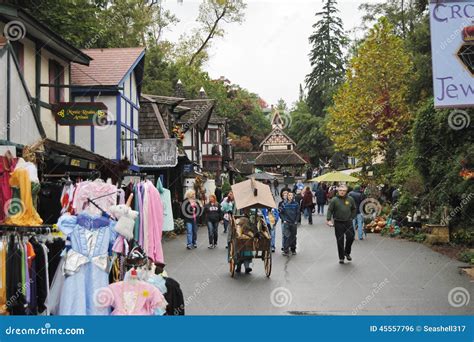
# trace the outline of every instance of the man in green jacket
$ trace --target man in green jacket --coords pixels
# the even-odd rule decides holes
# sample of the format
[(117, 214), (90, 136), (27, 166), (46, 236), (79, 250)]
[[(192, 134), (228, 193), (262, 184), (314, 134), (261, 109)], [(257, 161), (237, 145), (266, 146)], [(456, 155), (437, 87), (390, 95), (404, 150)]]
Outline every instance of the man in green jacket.
[[(349, 261), (352, 261), (351, 255), (351, 247), (354, 240), (354, 230), (352, 224), (352, 220), (355, 218), (357, 209), (355, 202), (352, 197), (348, 196), (347, 193), (348, 189), (346, 185), (340, 185), (336, 196), (330, 201), (327, 213), (327, 225), (332, 226), (331, 218), (334, 220), (335, 233), (336, 237), (340, 264), (344, 264), (344, 257)], [(344, 235), (346, 240), (344, 245)]]

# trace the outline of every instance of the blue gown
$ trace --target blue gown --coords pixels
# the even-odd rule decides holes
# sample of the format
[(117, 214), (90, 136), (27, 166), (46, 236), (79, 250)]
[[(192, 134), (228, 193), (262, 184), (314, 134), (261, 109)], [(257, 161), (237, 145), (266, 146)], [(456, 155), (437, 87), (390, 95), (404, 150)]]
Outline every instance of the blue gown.
[(59, 315), (108, 315), (111, 309), (101, 306), (97, 301), (97, 291), (109, 285), (108, 277), (109, 253), (117, 235), (114, 229), (116, 222), (100, 216), (92, 216), (83, 212), (77, 216), (63, 215), (58, 222), (58, 227), (67, 236), (71, 246), (67, 252), (63, 271), (66, 275), (61, 295), (59, 311)]

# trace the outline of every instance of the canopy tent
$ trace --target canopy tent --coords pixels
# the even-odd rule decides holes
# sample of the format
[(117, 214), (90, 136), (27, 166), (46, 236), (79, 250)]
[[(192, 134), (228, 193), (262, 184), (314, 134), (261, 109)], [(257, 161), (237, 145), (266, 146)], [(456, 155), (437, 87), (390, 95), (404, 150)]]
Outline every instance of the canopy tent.
[(248, 180), (232, 185), (232, 190), (234, 197), (237, 209), (241, 209), (250, 207), (257, 208), (275, 208), (277, 207), (269, 186), (258, 181), (252, 178)]
[(309, 180), (312, 182), (355, 182), (359, 181), (359, 179), (341, 172), (335, 171), (333, 172), (327, 173), (325, 174)]

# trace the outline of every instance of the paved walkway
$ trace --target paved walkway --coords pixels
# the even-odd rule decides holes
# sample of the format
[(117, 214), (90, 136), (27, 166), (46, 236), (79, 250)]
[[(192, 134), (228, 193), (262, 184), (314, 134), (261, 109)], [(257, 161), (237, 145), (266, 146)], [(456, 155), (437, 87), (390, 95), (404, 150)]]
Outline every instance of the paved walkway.
[(207, 227), (200, 227), (198, 235), (198, 248), (190, 251), (185, 249), (186, 239), (185, 235), (163, 242), (168, 274), (180, 282), (184, 292), (186, 303), (186, 314), (199, 315), (284, 315), (292, 314), (329, 315), (465, 315), (474, 313), (474, 298), (466, 305), (459, 307), (452, 306), (466, 301), (473, 292), (474, 284), (468, 277), (459, 273), (458, 267), (464, 264), (437, 253), (422, 244), (370, 234), (366, 240), (353, 242), (353, 262), (342, 265), (338, 263), (337, 249), (333, 229), (326, 226), (323, 217), (314, 215), (312, 227), (305, 222), (298, 229), (298, 256), (284, 257), (280, 254), (281, 240), (280, 226), (277, 232), (277, 252), (273, 254), (273, 270), (270, 279), (265, 276), (262, 260), (254, 260), (252, 275), (241, 274), (232, 279), (228, 272), (226, 241), (222, 226), (219, 227), (219, 247), (213, 250), (208, 250)]

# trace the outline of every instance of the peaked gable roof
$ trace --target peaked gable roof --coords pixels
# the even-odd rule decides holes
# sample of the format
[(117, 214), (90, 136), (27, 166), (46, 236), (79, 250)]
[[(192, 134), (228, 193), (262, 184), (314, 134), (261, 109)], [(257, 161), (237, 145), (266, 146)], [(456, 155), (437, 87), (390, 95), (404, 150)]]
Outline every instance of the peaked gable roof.
[(282, 129), (278, 128), (274, 128), (263, 140), (260, 144), (260, 148), (261, 147), (272, 137), (278, 134), (283, 136), (289, 141), (287, 142), (293, 144), (293, 146), (296, 146), (296, 144)]
[(275, 126), (283, 126), (284, 122), (281, 118), (279, 111), (275, 111), (272, 117), (271, 122), (272, 128), (275, 124)]
[(99, 85), (104, 86), (118, 86), (123, 79), (128, 73), (144, 56), (145, 47), (137, 47), (133, 48), (115, 48), (93, 49), (81, 50), (93, 59), (88, 67), (73, 63), (71, 69), (71, 82), (73, 85), (82, 86)]

